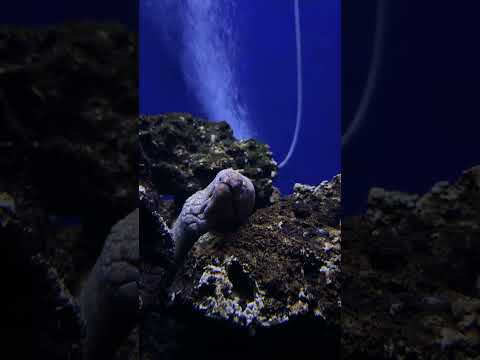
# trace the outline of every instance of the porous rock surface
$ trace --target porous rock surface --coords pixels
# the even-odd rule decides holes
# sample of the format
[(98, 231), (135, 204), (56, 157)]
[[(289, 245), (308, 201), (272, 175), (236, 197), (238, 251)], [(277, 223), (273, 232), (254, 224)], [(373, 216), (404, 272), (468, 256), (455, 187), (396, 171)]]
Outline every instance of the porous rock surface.
[(271, 203), (274, 192), (271, 180), (277, 175), (277, 165), (268, 146), (253, 140), (236, 140), (230, 127), (226, 122), (207, 122), (186, 113), (172, 113), (156, 116), (141, 116), (139, 120), (140, 162), (140, 183), (151, 181), (158, 192), (162, 194), (175, 195), (176, 200), (180, 207), (189, 196), (207, 186), (220, 170), (231, 168), (239, 171), (253, 181), (256, 192), (256, 207), (262, 207)]
[(146, 355), (152, 358), (181, 359), (193, 354), (200, 359), (224, 356), (235, 359), (315, 354), (321, 348), (322, 353), (333, 358), (339, 354), (340, 330), (340, 228), (339, 224), (340, 196), (340, 175), (315, 187), (296, 185), (297, 191), (268, 207), (257, 210), (244, 225), (229, 234), (207, 233), (197, 241), (166, 291), (166, 303), (151, 307), (144, 322), (144, 348)]
[(383, 359), (399, 358), (418, 359), (479, 359), (480, 349), (480, 165), (465, 171), (455, 183), (439, 182), (427, 193), (421, 196), (375, 188), (370, 191), (368, 211), (364, 216), (344, 220), (342, 231), (342, 271), (345, 278), (342, 293), (343, 310), (342, 315), (342, 356), (346, 359), (368, 358)]

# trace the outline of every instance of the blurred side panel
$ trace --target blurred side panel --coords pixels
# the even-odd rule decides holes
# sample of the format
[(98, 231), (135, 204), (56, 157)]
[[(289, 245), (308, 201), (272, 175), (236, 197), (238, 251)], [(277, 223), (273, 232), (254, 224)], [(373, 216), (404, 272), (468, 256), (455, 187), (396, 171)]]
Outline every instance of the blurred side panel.
[[(3, 351), (18, 359), (80, 359), (85, 326), (77, 298), (83, 283), (100, 252), (112, 225), (137, 207), (137, 132), (135, 120), (138, 112), (137, 87), (137, 42), (138, 4), (134, 1), (34, 1), (18, 0), (10, 3), (0, 14), (0, 223), (1, 271), (3, 275), (4, 297), (2, 328), (4, 344)], [(135, 339), (118, 352), (117, 359), (126, 358), (135, 351)]]
[(475, 45), (480, 26), (476, 18), (480, 7), (477, 3), (464, 1), (457, 7), (446, 2), (398, 0), (345, 1), (342, 5), (342, 127), (345, 138), (342, 153), (342, 200), (344, 215), (342, 223), (342, 270), (345, 279), (342, 294), (342, 356), (346, 359), (386, 359), (403, 357), (412, 359), (461, 358), (476, 357), (480, 351), (480, 329), (478, 325), (480, 304), (480, 166), (478, 89), (480, 85), (480, 49)]

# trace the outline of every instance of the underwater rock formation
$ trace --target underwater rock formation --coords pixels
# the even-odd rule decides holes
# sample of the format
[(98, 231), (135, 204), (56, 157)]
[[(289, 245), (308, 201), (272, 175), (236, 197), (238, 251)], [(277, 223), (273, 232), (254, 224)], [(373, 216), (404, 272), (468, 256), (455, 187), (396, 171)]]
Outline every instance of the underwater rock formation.
[[(252, 140), (236, 142), (227, 123), (207, 123), (188, 114), (168, 114), (159, 116), (140, 118), (141, 161), (139, 190), (141, 235), (140, 248), (142, 270), (139, 285), (143, 313), (142, 326), (142, 349), (144, 356), (154, 358), (180, 359), (195, 353), (196, 359), (224, 356), (231, 358), (309, 354), (316, 353), (320, 345), (325, 354), (338, 355), (340, 336), (340, 175), (315, 187), (297, 184), (292, 195), (282, 199), (271, 184), (277, 168), (267, 147)], [(187, 196), (207, 186), (219, 171), (231, 167), (238, 169), (253, 182), (257, 197), (256, 211), (243, 226), (225, 233), (211, 231), (200, 237), (177, 272), (172, 261), (173, 241), (168, 230), (173, 224)], [(161, 194), (173, 195), (174, 199), (162, 198)]]
[(370, 190), (368, 211), (364, 216), (344, 220), (342, 231), (342, 273), (345, 278), (342, 293), (343, 310), (342, 315), (342, 356), (346, 359), (368, 358), (385, 359), (400, 357), (415, 359), (477, 359), (480, 352), (480, 300), (479, 285), (480, 263), (480, 165), (464, 172), (460, 178), (452, 184), (445, 182), (437, 183), (429, 192), (422, 196), (392, 192), (377, 188)]
[[(340, 328), (340, 231), (339, 222), (340, 200), (340, 175), (329, 182), (324, 182), (317, 187), (296, 185), (297, 191), (266, 208), (258, 209), (245, 224), (233, 231), (225, 233), (210, 232), (200, 237), (189, 253), (183, 265), (172, 279), (165, 270), (168, 264), (157, 264), (162, 271), (152, 271), (155, 267), (149, 266), (142, 276), (145, 280), (157, 279), (156, 288), (160, 295), (148, 303), (143, 323), (143, 352), (152, 358), (181, 359), (193, 352), (200, 359), (223, 356), (236, 359), (248, 357), (313, 354), (322, 346), (322, 352), (333, 357), (339, 354)], [(163, 233), (161, 244), (171, 244), (165, 223), (159, 219), (161, 211), (151, 207), (154, 197), (146, 188), (142, 189), (145, 213), (150, 230), (145, 246), (142, 229), (142, 247), (154, 248), (158, 242), (150, 235)], [(150, 287), (147, 296), (151, 299), (151, 290), (156, 287)], [(153, 261), (152, 255), (148, 254), (149, 262)], [(165, 282), (161, 283), (162, 273)], [(142, 212), (140, 220), (143, 224)]]
[(226, 122), (206, 122), (185, 113), (172, 113), (158, 116), (141, 116), (139, 120), (139, 137), (141, 150), (140, 159), (140, 179), (142, 183), (149, 181), (153, 183), (156, 190), (163, 194), (175, 195), (177, 203), (181, 207), (186, 199), (194, 193), (206, 187), (213, 179), (220, 170), (231, 168), (238, 170), (245, 176), (252, 180), (256, 194), (256, 207), (262, 207), (271, 203), (274, 192), (271, 180), (277, 175), (277, 165), (268, 146), (253, 140), (245, 140), (239, 141), (234, 138), (232, 130)]
[[(0, 235), (3, 258), (1, 264), (8, 293), (4, 324), (9, 330), (8, 337), (3, 338), (9, 346), (20, 343), (12, 352), (18, 358), (78, 359), (82, 334), (77, 327), (69, 293), (76, 295), (85, 274), (95, 262), (111, 226), (137, 207), (137, 193), (138, 141), (136, 118), (138, 111), (136, 36), (117, 24), (73, 23), (54, 27), (27, 29), (1, 27), (0, 32)], [(66, 292), (50, 290), (64, 287)], [(34, 356), (22, 355), (30, 351)]]
[(81, 351), (81, 344), (80, 340), (83, 336), (85, 331), (85, 324), (81, 318), (80, 307), (76, 300), (70, 293), (61, 280), (57, 272), (41, 254), (38, 254), (31, 258), (31, 266), (29, 269), (32, 274), (34, 287), (32, 292), (35, 294), (35, 303), (33, 314), (36, 318), (33, 322), (33, 333), (38, 335), (39, 353), (45, 354), (50, 359), (64, 359), (68, 358), (72, 359), (79, 358)]
[[(60, 275), (55, 268), (41, 251), (40, 245), (48, 238), (48, 233), (44, 227), (46, 223), (40, 208), (32, 207), (27, 209), (13, 208), (5, 209), (5, 201), (0, 201), (0, 250), (3, 258), (0, 264), (0, 269), (4, 275), (2, 283), (6, 291), (3, 302), (2, 328), (7, 329), (2, 336), (4, 343), (3, 350), (14, 353), (16, 358), (34, 358), (39, 354), (53, 360), (69, 359), (76, 360), (81, 360), (81, 340), (84, 333), (84, 324), (81, 319), (79, 305), (65, 285)], [(3, 194), (4, 200), (7, 195)]]
[(51, 215), (75, 215), (83, 218), (92, 243), (92, 253), (97, 253), (111, 226), (135, 207), (137, 198), (136, 182), (138, 139), (135, 118), (138, 110), (137, 97), (136, 37), (120, 25), (79, 23), (40, 29), (16, 29), (2, 28), (0, 35), (0, 123), (0, 191), (9, 192), (19, 204), (22, 197), (39, 199)]

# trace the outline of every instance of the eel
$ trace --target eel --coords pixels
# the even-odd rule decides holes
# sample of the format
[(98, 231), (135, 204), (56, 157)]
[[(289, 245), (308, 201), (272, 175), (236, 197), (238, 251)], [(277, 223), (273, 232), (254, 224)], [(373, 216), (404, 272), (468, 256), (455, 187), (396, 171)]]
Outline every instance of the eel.
[(236, 171), (232, 169), (226, 169), (219, 172), (211, 183), (204, 189), (197, 192), (188, 198), (185, 203), (180, 214), (175, 222), (171, 231), (172, 237), (175, 243), (175, 260), (180, 263), (188, 251), (199, 237), (210, 230), (221, 231), (226, 231), (245, 222), (253, 210), (255, 202), (255, 191), (251, 180)]
[[(140, 275), (139, 232), (139, 210), (137, 209), (114, 226), (80, 294), (80, 304), (82, 316), (86, 326), (83, 355), (83, 360), (111, 359), (119, 346), (138, 322), (140, 313), (138, 283)], [(175, 243), (175, 263), (178, 267), (190, 249), (200, 236), (209, 231), (228, 231), (245, 222), (253, 211), (255, 202), (255, 190), (251, 180), (231, 168), (219, 172), (213, 180), (206, 188), (195, 193), (187, 199), (170, 232)]]

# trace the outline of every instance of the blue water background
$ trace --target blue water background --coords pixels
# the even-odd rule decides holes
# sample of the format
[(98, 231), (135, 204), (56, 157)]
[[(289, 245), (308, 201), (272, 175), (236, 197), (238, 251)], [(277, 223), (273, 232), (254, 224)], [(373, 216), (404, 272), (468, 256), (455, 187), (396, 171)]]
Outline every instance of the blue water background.
[[(369, 190), (373, 185), (388, 189), (422, 194), (429, 190), (434, 183), (442, 180), (455, 181), (465, 169), (480, 164), (480, 96), (480, 48), (478, 44), (480, 3), (465, 1), (454, 3), (443, 1), (388, 0), (387, 28), (383, 54), (383, 62), (379, 72), (378, 83), (363, 125), (347, 147), (342, 150), (342, 206), (346, 214), (356, 214), (365, 210)], [(342, 21), (342, 125), (344, 129), (352, 119), (363, 90), (370, 60), (375, 19), (376, 0), (347, 0), (343, 2)]]
[[(183, 42), (194, 41), (199, 37), (202, 43), (202, 35), (195, 33), (189, 38), (182, 37), (182, 23), (174, 6), (167, 9), (147, 0), (140, 9), (140, 112), (146, 114), (157, 114), (167, 112), (188, 112), (215, 120), (225, 120), (231, 123), (238, 137), (252, 137), (270, 145), (276, 161), (280, 162), (288, 151), (294, 133), (296, 112), (296, 68), (294, 14), (293, 0), (238, 0), (213, 2), (230, 18), (223, 25), (231, 28), (230, 37), (224, 36), (224, 47), (216, 45), (218, 52), (212, 54), (209, 42), (204, 45), (207, 58), (218, 55), (219, 60), (206, 60), (205, 72), (196, 75), (191, 63), (182, 59)], [(303, 59), (303, 125), (300, 132), (298, 146), (290, 161), (280, 172), (276, 183), (284, 193), (290, 192), (295, 182), (315, 184), (340, 172), (340, 1), (335, 0), (309, 1), (301, 0), (300, 7)], [(221, 93), (235, 93), (234, 100), (227, 99), (212, 110), (202, 97), (202, 91), (213, 92), (217, 89)], [(229, 118), (231, 102), (238, 102), (243, 110), (242, 116)], [(188, 79), (192, 72), (203, 82), (199, 85)], [(165, 21), (169, 23), (169, 41), (162, 31)], [(200, 25), (197, 30), (206, 32), (213, 31)], [(240, 122), (244, 122), (249, 131), (242, 130)], [(223, 88), (222, 78), (229, 84)], [(201, 47), (194, 50), (204, 53)], [(224, 60), (231, 64), (221, 64)]]
[(0, 24), (7, 24), (17, 26), (26, 26), (30, 27), (45, 26), (50, 26), (63, 23), (67, 21), (97, 21), (120, 22), (135, 32), (138, 28), (138, 2), (130, 0), (72, 0), (68, 1), (62, 0), (17, 0), (15, 1), (6, 1), (2, 3), (2, 9), (0, 12)]

